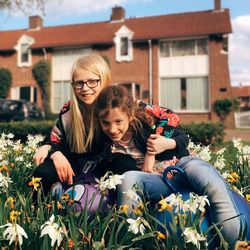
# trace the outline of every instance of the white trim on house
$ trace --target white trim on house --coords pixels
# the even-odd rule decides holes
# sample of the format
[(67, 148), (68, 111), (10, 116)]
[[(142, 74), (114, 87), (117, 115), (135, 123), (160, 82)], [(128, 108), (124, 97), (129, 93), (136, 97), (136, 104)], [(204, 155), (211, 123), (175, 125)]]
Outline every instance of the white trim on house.
[[(32, 65), (32, 53), (30, 48), (29, 48), (35, 41), (35, 39), (25, 34), (21, 36), (17, 42), (16, 46), (14, 47), (17, 52), (17, 66), (20, 67), (28, 67)], [(27, 61), (26, 58), (23, 62), (24, 57), (22, 56), (27, 56)], [(22, 47), (25, 47), (24, 51), (23, 51)], [(26, 55), (25, 55), (22, 52), (25, 52)]]
[[(134, 33), (134, 32), (124, 25), (115, 33), (114, 41), (115, 45), (115, 54), (116, 60), (117, 62), (126, 61), (132, 61), (133, 59), (133, 45), (132, 40)], [(123, 48), (122, 47), (122, 41), (124, 41), (126, 47), (125, 49), (125, 53), (122, 53)]]

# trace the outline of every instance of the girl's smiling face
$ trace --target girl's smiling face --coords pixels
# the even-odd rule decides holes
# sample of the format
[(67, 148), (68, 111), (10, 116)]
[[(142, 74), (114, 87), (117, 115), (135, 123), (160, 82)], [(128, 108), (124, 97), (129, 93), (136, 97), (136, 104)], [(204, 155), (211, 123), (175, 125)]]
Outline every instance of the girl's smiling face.
[[(76, 96), (84, 103), (88, 105), (92, 105), (95, 100), (100, 93), (102, 89), (101, 82), (101, 80), (100, 80), (95, 88), (89, 88), (86, 83), (81, 90), (74, 89)], [(77, 69), (74, 74), (74, 81), (85, 81), (89, 80), (100, 79), (100, 76), (97, 75), (89, 71), (81, 69)]]
[(125, 136), (129, 129), (129, 124), (131, 121), (127, 113), (116, 107), (109, 110), (108, 114), (105, 117), (104, 112), (106, 113), (106, 111), (101, 111), (99, 114), (99, 119), (101, 127), (104, 133), (113, 141), (119, 141), (126, 138), (125, 137)]

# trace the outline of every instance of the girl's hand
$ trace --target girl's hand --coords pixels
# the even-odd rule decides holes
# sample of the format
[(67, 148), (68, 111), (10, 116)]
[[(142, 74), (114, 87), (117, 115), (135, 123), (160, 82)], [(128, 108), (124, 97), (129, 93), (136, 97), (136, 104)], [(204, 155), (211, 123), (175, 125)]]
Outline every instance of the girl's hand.
[(176, 148), (176, 142), (174, 139), (168, 138), (165, 137), (157, 134), (151, 134), (147, 141), (147, 149), (148, 153), (153, 154), (158, 154), (163, 152), (166, 150), (172, 149)]
[(51, 155), (51, 159), (52, 159), (55, 166), (56, 171), (60, 181), (68, 183), (70, 185), (74, 184), (73, 183), (73, 176), (75, 176), (75, 174), (69, 162), (65, 156), (59, 151), (57, 151)]
[(33, 160), (36, 166), (37, 166), (43, 163), (45, 159), (48, 155), (48, 151), (50, 150), (51, 146), (49, 145), (44, 145), (39, 148), (38, 149), (34, 155), (33, 158)]
[(154, 169), (155, 161), (155, 155), (147, 153), (145, 154), (144, 163), (142, 169), (143, 172), (154, 173), (155, 173)]

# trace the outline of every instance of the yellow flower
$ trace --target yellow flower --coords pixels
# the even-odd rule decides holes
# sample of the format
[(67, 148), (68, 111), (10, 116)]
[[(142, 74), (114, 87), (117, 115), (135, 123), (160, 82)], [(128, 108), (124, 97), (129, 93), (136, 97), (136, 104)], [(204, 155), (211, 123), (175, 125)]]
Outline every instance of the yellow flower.
[(20, 216), (21, 212), (13, 210), (10, 212), (10, 220), (12, 223), (17, 220), (18, 217)]
[(138, 216), (142, 216), (143, 212), (137, 207), (133, 209), (134, 214)]
[(246, 194), (246, 199), (249, 204), (250, 202), (250, 194)]
[(33, 187), (33, 189), (37, 191), (40, 186), (40, 182), (42, 178), (32, 177), (32, 179), (28, 184), (28, 186)]
[(166, 235), (164, 234), (159, 231), (157, 231), (156, 234), (157, 240), (164, 239), (162, 240), (166, 239)]
[(61, 200), (66, 202), (67, 201), (70, 199), (70, 195), (67, 193), (63, 193), (65, 194), (62, 194), (60, 198)]
[(126, 205), (121, 205), (120, 208), (119, 208), (121, 213), (127, 214), (129, 207), (129, 205), (124, 204)]
[(58, 201), (57, 202), (57, 207), (58, 209), (62, 209), (63, 208), (62, 204)]
[(52, 204), (50, 203), (48, 204), (46, 204), (47, 209), (50, 210), (52, 208)]
[(8, 171), (8, 167), (4, 165), (3, 164), (0, 168), (0, 172), (5, 171), (7, 172)]
[(166, 200), (167, 199), (163, 199), (158, 203), (161, 205), (161, 209), (160, 207), (159, 212), (161, 212), (165, 210), (173, 210), (173, 206), (167, 203)]
[(135, 207), (133, 211), (136, 215), (141, 216), (142, 216), (145, 206), (144, 206), (143, 202), (140, 202), (138, 206), (136, 208)]
[(233, 177), (237, 179), (241, 178), (240, 177), (236, 172), (232, 172), (231, 175)]
[(70, 199), (68, 202), (69, 207), (70, 206), (75, 203), (75, 200)]
[(8, 197), (5, 203), (5, 207), (8, 207), (9, 205), (9, 208), (14, 209), (15, 198), (12, 197)]
[(68, 242), (68, 248), (73, 248), (74, 247), (74, 243), (72, 239), (69, 239)]

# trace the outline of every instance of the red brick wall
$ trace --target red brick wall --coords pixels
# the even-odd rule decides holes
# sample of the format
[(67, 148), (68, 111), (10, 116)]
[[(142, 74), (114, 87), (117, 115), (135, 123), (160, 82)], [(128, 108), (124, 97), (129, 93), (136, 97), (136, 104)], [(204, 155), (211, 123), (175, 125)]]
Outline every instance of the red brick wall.
[[(232, 91), (231, 87), (229, 70), (228, 61), (228, 55), (222, 52), (223, 46), (222, 42), (222, 38), (215, 37), (210, 40), (209, 45), (209, 59), (210, 59), (209, 63), (210, 67), (209, 71), (210, 77), (210, 99), (212, 112), (211, 113), (211, 120), (214, 121), (218, 120), (218, 115), (214, 112), (213, 107), (214, 102), (219, 99), (224, 99), (226, 98), (233, 99)], [(226, 121), (225, 125), (229, 128), (235, 128), (234, 116), (232, 111)], [(221, 91), (224, 89), (225, 91)]]
[(149, 82), (148, 78), (149, 74), (149, 69), (148, 71), (149, 66), (148, 48), (148, 43), (141, 43), (139, 44), (135, 44), (133, 50), (133, 60), (128, 62), (124, 61), (118, 63), (115, 59), (115, 46), (109, 48), (105, 50), (98, 51), (101, 55), (105, 56), (109, 59), (111, 71), (112, 82), (120, 83), (131, 82), (135, 82), (141, 84), (141, 92), (148, 90)]
[[(37, 102), (38, 106), (42, 107), (42, 100), (40, 88), (34, 79), (32, 75), (32, 69), (34, 65), (35, 64), (39, 61), (45, 58), (42, 51), (35, 52), (37, 53), (32, 52), (32, 66), (28, 67), (18, 67), (17, 64), (17, 53), (13, 52), (7, 53), (3, 56), (4, 55), (0, 55), (0, 68), (7, 68), (10, 70), (12, 77), (12, 87), (21, 86), (19, 87), (29, 86), (33, 86), (37, 88), (38, 90)], [(48, 59), (51, 58), (51, 54), (48, 54)], [(10, 97), (10, 91), (8, 97), (9, 99)]]
[[(149, 46), (148, 42), (142, 42), (133, 44), (133, 60), (129, 62), (116, 62), (115, 57), (115, 46), (111, 46), (104, 48), (100, 48), (96, 51), (109, 59), (112, 75), (112, 82), (124, 83), (125, 82), (135, 82), (141, 84), (141, 93), (149, 90)], [(212, 38), (209, 42), (209, 68), (210, 96), (211, 106), (217, 99), (224, 98), (232, 98), (229, 72), (228, 65), (228, 56), (221, 53), (222, 47), (222, 39), (218, 38), (216, 39)], [(21, 68), (17, 67), (17, 53), (9, 53), (8, 56), (0, 56), (0, 67), (9, 68), (12, 74), (13, 80), (13, 86), (34, 86), (39, 89), (39, 87), (33, 78), (32, 73), (32, 66), (27, 68)], [(158, 82), (159, 78), (158, 73), (158, 42), (152, 42), (152, 57), (153, 63), (152, 67), (153, 87), (153, 103), (158, 105)], [(198, 121), (196, 122), (205, 121), (218, 121), (218, 118), (215, 112), (211, 109), (211, 113), (197, 113), (193, 114), (187, 113), (180, 113), (181, 119), (185, 122)], [(43, 51), (38, 51), (32, 55), (32, 65), (44, 58)], [(226, 121), (226, 126), (230, 128), (234, 127), (234, 118), (232, 113)], [(39, 90), (38, 94), (38, 105), (42, 107), (41, 94)], [(51, 53), (47, 53), (48, 60), (51, 60)], [(220, 91), (221, 88), (226, 88), (225, 92)]]

